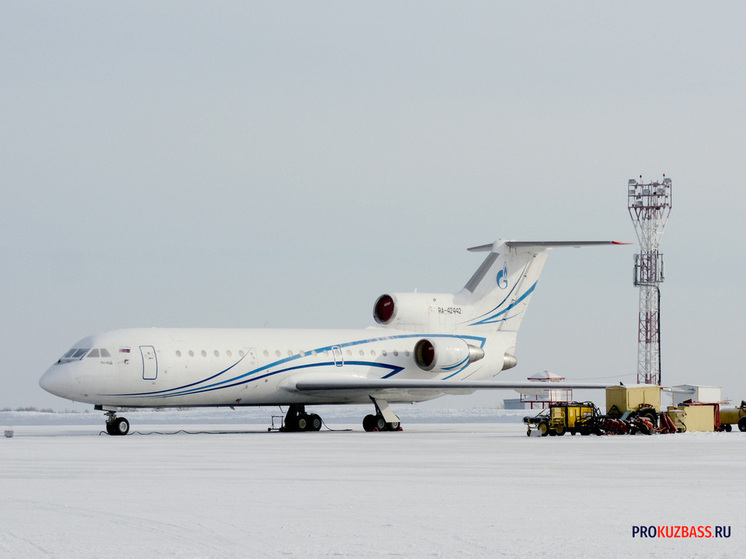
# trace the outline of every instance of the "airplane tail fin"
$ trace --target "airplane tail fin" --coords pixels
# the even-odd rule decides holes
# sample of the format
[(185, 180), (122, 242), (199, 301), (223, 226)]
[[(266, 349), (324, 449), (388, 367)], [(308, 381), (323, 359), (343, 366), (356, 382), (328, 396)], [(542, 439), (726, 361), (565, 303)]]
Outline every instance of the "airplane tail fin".
[(463, 289), (455, 296), (454, 301), (469, 310), (462, 316), (461, 326), (486, 331), (517, 332), (520, 326), (546, 260), (548, 250), (555, 247), (577, 247), (593, 245), (625, 244), (612, 241), (578, 241), (574, 242), (554, 241), (525, 242), (520, 241), (498, 241), (491, 244), (470, 248), (471, 252), (489, 252), (488, 256)]

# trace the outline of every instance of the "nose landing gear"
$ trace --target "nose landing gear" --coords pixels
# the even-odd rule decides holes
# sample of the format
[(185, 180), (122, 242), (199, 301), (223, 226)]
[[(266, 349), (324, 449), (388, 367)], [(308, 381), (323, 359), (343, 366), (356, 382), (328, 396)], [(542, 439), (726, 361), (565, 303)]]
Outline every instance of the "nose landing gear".
[(129, 431), (130, 427), (129, 421), (123, 417), (117, 417), (115, 411), (106, 411), (107, 418), (106, 423), (106, 430), (108, 434), (114, 436), (127, 435)]

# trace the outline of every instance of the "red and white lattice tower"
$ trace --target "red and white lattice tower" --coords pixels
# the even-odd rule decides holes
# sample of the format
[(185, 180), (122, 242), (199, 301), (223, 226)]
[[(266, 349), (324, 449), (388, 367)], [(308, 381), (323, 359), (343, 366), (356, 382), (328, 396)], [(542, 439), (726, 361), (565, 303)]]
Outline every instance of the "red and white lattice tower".
[(661, 384), (660, 329), (660, 284), (664, 281), (663, 259), (658, 250), (672, 206), (672, 180), (664, 176), (662, 182), (657, 181), (646, 183), (641, 180), (630, 179), (628, 183), (628, 208), (640, 243), (640, 252), (635, 255), (634, 274), (634, 285), (639, 288), (638, 366), (637, 379), (638, 384)]

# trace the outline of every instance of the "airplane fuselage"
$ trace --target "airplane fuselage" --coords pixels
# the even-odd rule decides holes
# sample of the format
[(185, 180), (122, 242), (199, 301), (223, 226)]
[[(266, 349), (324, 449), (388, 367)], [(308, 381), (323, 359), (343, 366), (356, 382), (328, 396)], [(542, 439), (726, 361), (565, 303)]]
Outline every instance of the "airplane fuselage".
[[(71, 400), (106, 406), (143, 407), (370, 403), (365, 394), (333, 391), (317, 395), (297, 392), (283, 384), (289, 378), (336, 379), (378, 379), (477, 380), (493, 376), (502, 369), (505, 349), (487, 336), (423, 333), (376, 328), (359, 330), (189, 329), (169, 329), (148, 328), (111, 331), (83, 339), (74, 346), (79, 356), (72, 350), (50, 368), (42, 379), (42, 386), (50, 392)], [(462, 340), (485, 351), (485, 357), (474, 363), (464, 362), (442, 370), (424, 370), (415, 363), (413, 352), (415, 344), (422, 338), (438, 338)], [(387, 393), (388, 402), (417, 402), (441, 396), (443, 392), (398, 390)]]

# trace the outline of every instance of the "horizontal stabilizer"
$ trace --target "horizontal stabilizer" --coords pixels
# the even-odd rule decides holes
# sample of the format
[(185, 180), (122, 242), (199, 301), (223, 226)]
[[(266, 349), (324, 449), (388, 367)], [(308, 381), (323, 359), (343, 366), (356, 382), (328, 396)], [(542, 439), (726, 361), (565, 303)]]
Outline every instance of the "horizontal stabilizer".
[[(543, 249), (559, 247), (568, 247), (579, 248), (585, 246), (614, 245), (626, 245), (631, 243), (616, 241), (505, 241), (504, 244), (511, 248), (532, 248)], [(497, 242), (469, 248), (468, 251), (475, 252), (483, 252), (492, 251), (501, 243)]]

